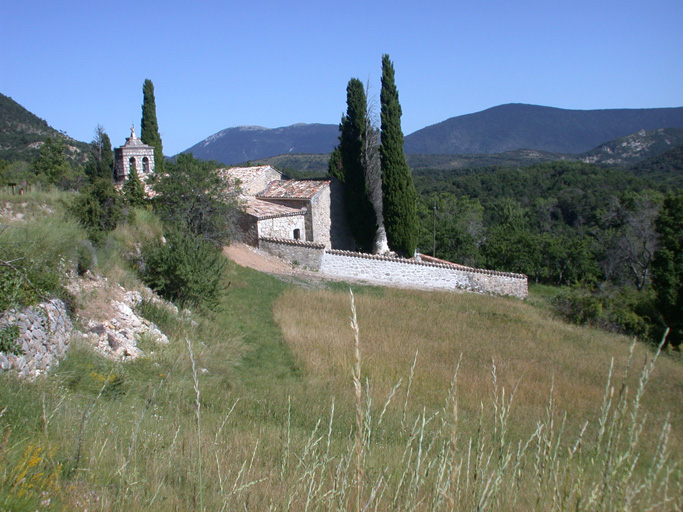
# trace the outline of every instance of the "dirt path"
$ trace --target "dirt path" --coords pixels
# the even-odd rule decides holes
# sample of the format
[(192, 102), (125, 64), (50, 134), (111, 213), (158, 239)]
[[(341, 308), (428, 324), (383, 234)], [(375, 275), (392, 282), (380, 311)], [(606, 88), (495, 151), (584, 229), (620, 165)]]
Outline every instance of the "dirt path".
[(285, 281), (309, 288), (320, 288), (325, 282), (340, 281), (364, 285), (394, 287), (409, 289), (420, 289), (434, 291), (430, 288), (414, 285), (403, 285), (396, 283), (381, 283), (348, 278), (338, 278), (293, 266), (281, 259), (244, 243), (233, 242), (230, 246), (224, 248), (223, 253), (230, 259), (238, 265), (274, 275)]
[(258, 271), (275, 275), (286, 281), (309, 287), (319, 287), (326, 281), (334, 281), (338, 280), (328, 276), (324, 276), (317, 272), (302, 269), (291, 265), (279, 258), (259, 250), (253, 247), (243, 243), (234, 242), (229, 246), (224, 248), (223, 252), (227, 257), (240, 266), (251, 268)]

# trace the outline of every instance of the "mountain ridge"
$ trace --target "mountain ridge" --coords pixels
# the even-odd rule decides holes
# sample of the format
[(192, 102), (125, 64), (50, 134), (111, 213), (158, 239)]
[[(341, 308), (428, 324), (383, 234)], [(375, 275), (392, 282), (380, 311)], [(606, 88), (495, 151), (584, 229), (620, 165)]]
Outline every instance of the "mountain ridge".
[[(574, 155), (582, 154), (610, 141), (639, 132), (667, 128), (683, 128), (683, 108), (573, 110), (517, 103), (510, 103), (469, 114), (454, 117), (405, 135), (405, 154), (453, 154), (468, 155), (498, 154), (522, 149)], [(338, 142), (338, 125), (317, 123), (299, 124), (271, 129), (259, 127), (239, 127), (227, 128), (208, 137), (183, 152), (192, 152), (198, 158), (218, 161), (228, 165), (294, 153), (322, 154), (331, 152)]]

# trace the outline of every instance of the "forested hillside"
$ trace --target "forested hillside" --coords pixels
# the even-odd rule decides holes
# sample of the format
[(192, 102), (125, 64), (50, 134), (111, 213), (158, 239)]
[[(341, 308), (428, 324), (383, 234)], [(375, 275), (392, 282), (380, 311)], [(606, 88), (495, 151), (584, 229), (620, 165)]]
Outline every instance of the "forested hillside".
[(86, 160), (87, 144), (76, 141), (49, 126), (47, 122), (30, 112), (11, 98), (0, 93), (0, 160), (14, 161), (21, 160), (31, 160), (37, 156), (39, 147), (48, 138), (63, 140), (68, 148), (68, 157), (82, 163)]
[[(644, 164), (638, 175), (626, 170), (599, 167), (584, 163), (556, 162), (521, 168), (492, 168), (463, 170), (457, 173), (424, 171), (415, 174), (416, 187), (420, 191), (422, 228), (420, 246), (422, 252), (459, 263), (527, 274), (531, 282), (575, 287), (563, 305), (565, 314), (574, 321), (595, 322), (603, 326), (647, 336), (657, 319), (651, 278), (653, 258), (659, 246), (655, 223), (666, 193), (678, 178), (677, 172), (662, 172), (657, 181), (644, 178), (650, 168)], [(665, 160), (673, 170), (681, 163), (676, 161), (677, 150)]]

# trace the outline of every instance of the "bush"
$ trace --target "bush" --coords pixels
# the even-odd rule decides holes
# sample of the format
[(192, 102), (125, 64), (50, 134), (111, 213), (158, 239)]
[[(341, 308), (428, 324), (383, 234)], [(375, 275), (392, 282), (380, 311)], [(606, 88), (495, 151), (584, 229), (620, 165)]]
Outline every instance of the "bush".
[(62, 285), (68, 263), (76, 264), (83, 273), (92, 263), (83, 231), (72, 221), (54, 216), (44, 218), (29, 220), (21, 224), (0, 227), (0, 311), (19, 306), (29, 306), (37, 303), (50, 296), (56, 296), (70, 303), (71, 298)]
[(634, 335), (644, 340), (657, 336), (652, 329), (656, 313), (653, 306), (654, 298), (652, 290), (639, 290), (628, 287), (614, 287), (606, 285), (598, 289), (590, 289), (579, 285), (563, 289), (552, 301), (553, 305), (558, 313), (567, 321), (580, 325), (590, 325), (614, 332)]
[(139, 269), (141, 277), (145, 283), (165, 298), (174, 302), (183, 307), (194, 307), (211, 310), (217, 308), (222, 290), (220, 284), (226, 264), (226, 261), (219, 250), (214, 246), (200, 237), (178, 230), (169, 233), (164, 239), (144, 244), (142, 250), (144, 268)]
[(109, 178), (100, 178), (93, 183), (83, 188), (82, 192), (72, 201), (68, 208), (70, 212), (87, 232), (90, 239), (94, 244), (99, 244), (110, 231), (114, 230), (123, 216), (120, 196)]

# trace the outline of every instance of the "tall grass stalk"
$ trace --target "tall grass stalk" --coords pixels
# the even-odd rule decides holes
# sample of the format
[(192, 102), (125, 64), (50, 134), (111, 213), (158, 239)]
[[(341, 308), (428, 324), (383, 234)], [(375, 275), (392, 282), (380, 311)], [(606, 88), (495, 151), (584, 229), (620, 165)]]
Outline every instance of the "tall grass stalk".
[(362, 396), (361, 373), (361, 355), (360, 348), (359, 329), (353, 291), (350, 289), (351, 313), (351, 327), (354, 337), (354, 356), (353, 377), (356, 411), (356, 427), (355, 444), (356, 466), (355, 484), (356, 488), (355, 509), (358, 512), (361, 510), (361, 502), (363, 479), (363, 415)]
[(196, 396), (195, 400), (196, 410), (197, 438), (197, 451), (199, 488), (199, 509), (204, 511), (203, 492), (202, 452), (201, 419), (201, 407), (199, 383), (194, 355), (192, 349), (191, 341), (186, 337), (186, 342), (191, 361), (194, 389)]

